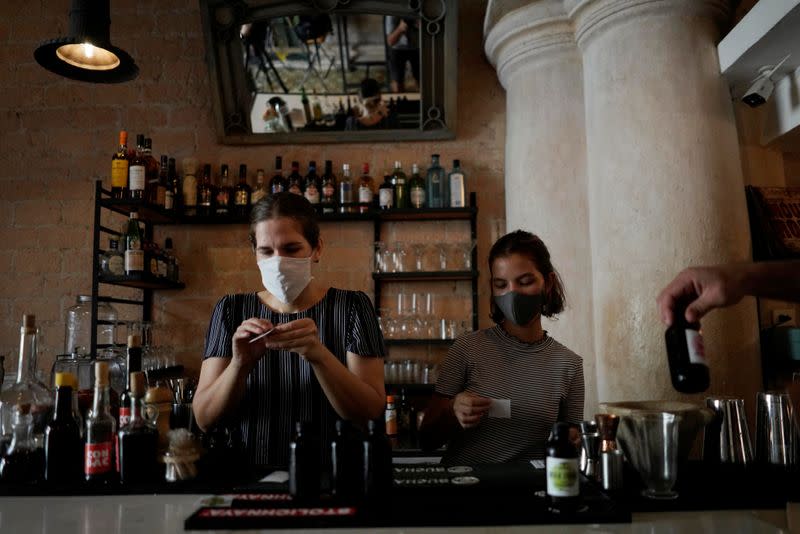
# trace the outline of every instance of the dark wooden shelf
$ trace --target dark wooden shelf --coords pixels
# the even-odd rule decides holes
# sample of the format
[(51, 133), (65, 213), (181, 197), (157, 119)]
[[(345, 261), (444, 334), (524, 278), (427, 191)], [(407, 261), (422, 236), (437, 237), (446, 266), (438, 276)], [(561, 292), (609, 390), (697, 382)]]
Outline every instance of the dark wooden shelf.
[(178, 214), (170, 212), (164, 209), (139, 200), (104, 198), (100, 200), (100, 205), (114, 212), (127, 216), (132, 212), (137, 212), (140, 220), (146, 221), (155, 224), (174, 224), (178, 219)]
[(174, 289), (181, 289), (185, 288), (185, 284), (181, 282), (174, 282), (157, 278), (150, 275), (126, 276), (120, 276), (98, 275), (98, 281), (105, 284), (129, 287), (140, 289), (159, 289), (163, 290)]
[(399, 346), (422, 345), (437, 345), (448, 346), (452, 344), (454, 340), (450, 339), (431, 338), (429, 339), (385, 339), (384, 341), (387, 346)]
[(402, 221), (409, 220), (413, 221), (434, 220), (468, 220), (477, 213), (477, 208), (473, 207), (466, 207), (464, 208), (442, 208), (402, 209), (384, 210), (379, 212), (379, 218), (384, 221)]
[(430, 281), (453, 280), (471, 280), (478, 277), (478, 271), (408, 271), (410, 272), (388, 273), (373, 273), (372, 278), (377, 281)]

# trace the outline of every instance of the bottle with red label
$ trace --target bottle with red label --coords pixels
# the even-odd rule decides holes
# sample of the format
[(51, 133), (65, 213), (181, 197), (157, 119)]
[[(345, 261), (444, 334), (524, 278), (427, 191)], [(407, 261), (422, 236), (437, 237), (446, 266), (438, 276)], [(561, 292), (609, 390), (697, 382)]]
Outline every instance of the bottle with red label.
[(131, 412), (131, 373), (141, 371), (142, 361), (142, 355), (141, 336), (134, 334), (128, 335), (128, 344), (126, 360), (127, 377), (126, 378), (126, 388), (121, 394), (119, 400), (119, 423), (118, 427), (121, 428), (127, 424), (130, 420)]
[(86, 426), (84, 452), (84, 472), (85, 478), (88, 482), (104, 484), (112, 482), (116, 478), (114, 452), (114, 438), (116, 434), (116, 422), (111, 413), (108, 363), (104, 361), (95, 362), (95, 388), (92, 411), (86, 421)]
[(323, 206), (322, 213), (332, 213), (336, 210), (334, 206), (337, 204), (337, 181), (333, 171), (332, 160), (326, 160), (324, 174), (321, 180), (321, 191), (320, 202)]
[(671, 380), (674, 388), (678, 391), (684, 393), (699, 393), (708, 389), (710, 381), (709, 370), (704, 351), (704, 345), (699, 322), (689, 323), (685, 317), (686, 302), (676, 305), (673, 324), (665, 331), (665, 336)]

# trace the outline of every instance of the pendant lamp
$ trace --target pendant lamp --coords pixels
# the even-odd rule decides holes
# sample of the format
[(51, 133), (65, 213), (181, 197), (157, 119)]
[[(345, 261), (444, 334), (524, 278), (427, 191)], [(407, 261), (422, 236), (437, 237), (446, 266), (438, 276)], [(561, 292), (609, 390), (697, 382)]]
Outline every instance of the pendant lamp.
[(112, 45), (110, 41), (110, 7), (109, 0), (72, 0), (69, 16), (69, 36), (50, 40), (43, 43), (35, 50), (34, 57), (39, 64), (50, 71), (71, 79), (94, 83), (117, 83), (133, 80), (138, 74), (139, 70), (131, 56), (123, 50)]

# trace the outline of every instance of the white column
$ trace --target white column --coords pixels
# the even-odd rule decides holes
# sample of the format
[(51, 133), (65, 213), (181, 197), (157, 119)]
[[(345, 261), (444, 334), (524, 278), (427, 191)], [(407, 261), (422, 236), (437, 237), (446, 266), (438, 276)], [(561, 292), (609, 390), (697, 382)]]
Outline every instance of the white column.
[(505, 184), (507, 230), (524, 229), (539, 235), (549, 248), (554, 266), (562, 276), (567, 294), (567, 310), (555, 321), (545, 320), (545, 329), (556, 339), (583, 357), (586, 388), (585, 413), (595, 414), (597, 401), (592, 314), (592, 281), (588, 219), (582, 74), (580, 57), (573, 35), (572, 25), (560, 0), (540, 0), (519, 8), (520, 2), (492, 2), (487, 10), (485, 50), (507, 92)]
[[(662, 328), (654, 300), (661, 287), (686, 265), (748, 260), (750, 243), (737, 138), (730, 97), (719, 72), (715, 45), (719, 38), (718, 23), (727, 13), (727, 2), (720, 0), (567, 0), (566, 5), (575, 24), (577, 42), (582, 52), (586, 119), (586, 141), (594, 300), (594, 338), (600, 400), (630, 400), (680, 397), (670, 386)], [(757, 356), (757, 323), (752, 300), (727, 310), (714, 312), (702, 322), (711, 367), (712, 392), (743, 395), (754, 411), (754, 392), (760, 387), (760, 369)]]

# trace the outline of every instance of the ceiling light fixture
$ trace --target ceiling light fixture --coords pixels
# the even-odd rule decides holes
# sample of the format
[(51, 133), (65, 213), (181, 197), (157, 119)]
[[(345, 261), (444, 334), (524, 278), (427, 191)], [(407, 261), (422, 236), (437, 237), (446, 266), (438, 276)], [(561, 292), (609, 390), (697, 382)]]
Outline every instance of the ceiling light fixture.
[(52, 72), (71, 79), (95, 83), (117, 83), (133, 80), (138, 74), (139, 70), (132, 57), (123, 50), (112, 45), (110, 41), (110, 9), (109, 0), (72, 0), (69, 16), (69, 36), (50, 40), (43, 43), (35, 50), (34, 57), (39, 64)]

